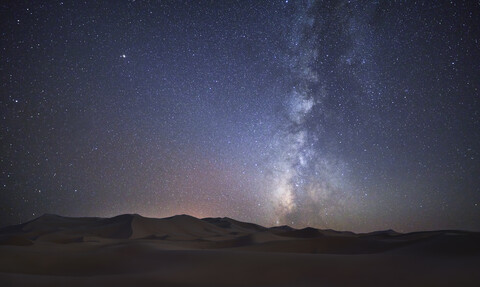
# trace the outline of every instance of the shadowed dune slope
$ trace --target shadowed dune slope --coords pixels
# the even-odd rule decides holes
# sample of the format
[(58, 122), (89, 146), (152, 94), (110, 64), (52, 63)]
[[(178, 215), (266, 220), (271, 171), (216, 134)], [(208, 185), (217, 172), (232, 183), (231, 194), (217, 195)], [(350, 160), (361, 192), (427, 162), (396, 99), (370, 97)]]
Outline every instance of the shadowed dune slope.
[(421, 232), (403, 234), (390, 230), (359, 234), (311, 228), (297, 229), (287, 226), (268, 228), (227, 218), (209, 218), (199, 219), (185, 214), (162, 219), (148, 218), (135, 214), (127, 214), (109, 218), (72, 218), (53, 215), (45, 215), (23, 224), (0, 228), (0, 286), (221, 286), (480, 286), (480, 233), (454, 230)]

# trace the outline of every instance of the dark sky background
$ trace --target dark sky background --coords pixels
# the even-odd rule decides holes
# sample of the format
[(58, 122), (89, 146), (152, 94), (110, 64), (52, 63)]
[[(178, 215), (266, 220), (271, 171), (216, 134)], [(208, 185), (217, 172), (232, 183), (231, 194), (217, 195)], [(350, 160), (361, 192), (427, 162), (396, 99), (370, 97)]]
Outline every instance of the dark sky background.
[(123, 213), (137, 213), (154, 218), (184, 213), (199, 217), (225, 216), (269, 226), (283, 224), (358, 231), (367, 231), (392, 228), (402, 232), (426, 229), (480, 229), (480, 1), (112, 1), (105, 1), (3, 1), (0, 5), (0, 142), (0, 225), (16, 224), (49, 212), (69, 216), (112, 216)]

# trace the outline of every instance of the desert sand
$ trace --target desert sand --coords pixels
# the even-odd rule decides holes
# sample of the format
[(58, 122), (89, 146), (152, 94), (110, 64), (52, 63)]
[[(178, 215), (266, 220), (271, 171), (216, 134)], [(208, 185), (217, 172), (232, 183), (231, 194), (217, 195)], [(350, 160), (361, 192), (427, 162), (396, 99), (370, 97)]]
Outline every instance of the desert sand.
[(128, 214), (110, 218), (71, 218), (54, 215), (45, 215), (26, 223), (0, 229), (0, 286), (240, 286), (480, 286), (480, 233), (461, 231), (432, 231), (401, 234), (390, 230), (362, 234), (310, 228), (296, 229), (286, 226), (268, 228), (227, 218), (209, 218), (199, 219), (186, 215), (157, 219)]

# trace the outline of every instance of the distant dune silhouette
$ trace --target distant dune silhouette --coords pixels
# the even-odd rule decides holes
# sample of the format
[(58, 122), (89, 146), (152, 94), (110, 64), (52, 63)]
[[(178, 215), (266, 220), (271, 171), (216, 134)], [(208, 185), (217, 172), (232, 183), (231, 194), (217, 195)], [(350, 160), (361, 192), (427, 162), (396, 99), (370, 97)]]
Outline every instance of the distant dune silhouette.
[(0, 286), (7, 286), (179, 286), (480, 286), (480, 233), (450, 230), (407, 233), (403, 234), (390, 230), (359, 234), (311, 228), (297, 229), (286, 226), (269, 228), (228, 218), (209, 218), (199, 219), (185, 214), (162, 219), (148, 218), (135, 214), (120, 215), (112, 218), (73, 218), (47, 214), (26, 223), (0, 228)]

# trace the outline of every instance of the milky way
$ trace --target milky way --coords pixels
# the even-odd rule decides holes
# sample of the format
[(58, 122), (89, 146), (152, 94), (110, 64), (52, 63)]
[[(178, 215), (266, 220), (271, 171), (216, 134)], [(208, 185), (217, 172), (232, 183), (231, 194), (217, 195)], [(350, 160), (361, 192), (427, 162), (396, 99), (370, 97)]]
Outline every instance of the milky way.
[(270, 226), (283, 224), (360, 231), (392, 228), (401, 231), (425, 229), (480, 229), (480, 81), (480, 5), (474, 1), (381, 1), (147, 1), (83, 2), (77, 1), (21, 3), (15, 2), (0, 4), (1, 135), (0, 224), (15, 224), (49, 212), (69, 216), (111, 216), (123, 213), (139, 213), (145, 216), (160, 217), (186, 213), (199, 217), (226, 216)]
[[(338, 205), (343, 206), (348, 191), (344, 189), (344, 180), (345, 174), (337, 158), (332, 158), (316, 147), (318, 137), (325, 136), (320, 132), (311, 132), (308, 126), (314, 108), (317, 116), (323, 116), (328, 108), (322, 103), (327, 96), (319, 75), (314, 66), (318, 59), (319, 53), (316, 44), (318, 40), (315, 29), (315, 18), (309, 15), (314, 5), (312, 1), (299, 8), (293, 19), (290, 32), (286, 35), (288, 40), (287, 69), (292, 82), (291, 90), (285, 101), (286, 123), (279, 130), (272, 145), (272, 156), (274, 160), (271, 164), (272, 173), (271, 178), (267, 178), (271, 185), (273, 206), (276, 224), (291, 224), (300, 223), (305, 225), (318, 224), (327, 225), (326, 219), (329, 213), (335, 213)], [(341, 194), (340, 199), (332, 199), (339, 193)]]

